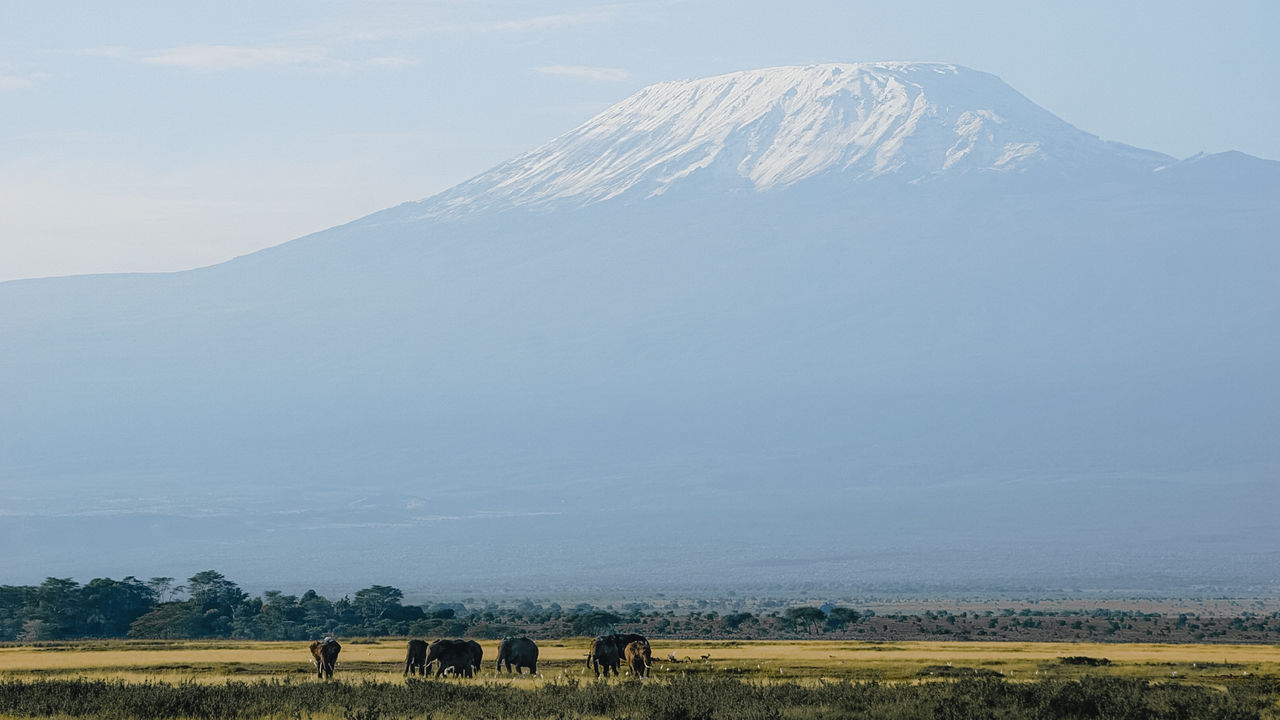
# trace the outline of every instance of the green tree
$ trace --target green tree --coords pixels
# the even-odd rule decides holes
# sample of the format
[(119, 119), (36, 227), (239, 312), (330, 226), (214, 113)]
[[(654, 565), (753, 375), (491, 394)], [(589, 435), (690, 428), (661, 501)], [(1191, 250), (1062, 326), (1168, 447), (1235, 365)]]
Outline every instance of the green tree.
[(570, 625), (576, 635), (594, 636), (608, 630), (621, 621), (620, 616), (610, 612), (599, 610), (594, 610), (574, 616), (571, 620)]
[(378, 619), (389, 613), (394, 615), (396, 609), (401, 607), (400, 602), (403, 598), (403, 591), (390, 586), (374, 585), (367, 588), (357, 591), (352, 601), (352, 605), (363, 620), (367, 622)]
[(32, 586), (6, 586), (0, 586), (0, 641), (15, 641), (22, 634), (26, 609), (33, 601), (36, 588)]
[(803, 626), (808, 634), (812, 634), (814, 627), (823, 623), (826, 619), (826, 615), (820, 608), (807, 606), (787, 609), (785, 613), (786, 617), (799, 625)]
[(212, 609), (229, 616), (233, 614), (236, 607), (245, 602), (249, 597), (237, 585), (218, 572), (211, 570), (207, 570), (196, 574), (187, 580), (187, 588), (190, 599), (203, 613)]
[(319, 595), (313, 590), (307, 590), (299, 600), (299, 607), (302, 612), (301, 622), (304, 628), (304, 637), (319, 637), (332, 631), (336, 621), (334, 605), (331, 601)]
[(234, 583), (217, 571), (209, 570), (198, 573), (187, 580), (187, 585), (191, 610), (199, 616), (197, 637), (229, 637), (233, 632), (237, 613), (248, 600), (248, 596)]
[(28, 619), (36, 621), (30, 625), (35, 629), (35, 639), (58, 639), (77, 636), (80, 632), (81, 606), (80, 608), (79, 584), (69, 578), (59, 578), (49, 577), (34, 591), (34, 607), (27, 613)]
[(150, 611), (140, 617), (132, 623), (127, 636), (135, 638), (176, 639), (199, 637), (203, 631), (201, 623), (204, 614), (198, 612), (191, 601), (172, 601), (155, 605)]
[(828, 614), (825, 621), (825, 627), (829, 630), (843, 630), (847, 625), (855, 624), (859, 621), (861, 617), (860, 613), (849, 608), (839, 607), (834, 607)]
[(153, 608), (155, 595), (149, 587), (131, 576), (118, 581), (107, 578), (96, 578), (80, 589), (80, 606), (82, 614), (82, 633), (87, 636), (104, 637), (124, 637), (134, 621)]
[(171, 577), (159, 577), (151, 577), (145, 584), (154, 593), (156, 602), (166, 602), (172, 599), (175, 594), (185, 591), (185, 586), (179, 585), (174, 585), (175, 578)]

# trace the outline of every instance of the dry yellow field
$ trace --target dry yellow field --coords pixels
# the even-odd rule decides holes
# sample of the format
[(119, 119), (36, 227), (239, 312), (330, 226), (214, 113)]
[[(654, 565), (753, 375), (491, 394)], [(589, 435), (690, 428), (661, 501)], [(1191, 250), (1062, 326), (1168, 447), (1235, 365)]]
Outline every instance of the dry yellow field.
[[(998, 672), (1013, 680), (1098, 674), (1210, 683), (1247, 674), (1280, 676), (1280, 646), (1039, 643), (922, 642), (881, 643), (813, 641), (655, 641), (653, 674), (721, 674), (747, 678), (797, 680), (840, 679), (914, 680), (972, 669)], [(0, 647), (0, 678), (71, 677), (222, 682), (229, 678), (251, 679), (268, 677), (307, 676), (312, 672), (306, 643), (238, 641), (108, 641)], [(347, 679), (393, 680), (402, 674), (405, 643), (403, 639), (370, 641), (344, 640), (337, 673)], [(544, 680), (590, 675), (584, 663), (588, 642), (586, 638), (540, 642), (540, 674)], [(500, 677), (494, 669), (498, 641), (482, 641), (486, 660), (480, 678), (491, 681)], [(1071, 655), (1110, 659), (1110, 665), (1095, 667), (1063, 664), (1060, 659)], [(527, 676), (517, 682), (532, 682)]]

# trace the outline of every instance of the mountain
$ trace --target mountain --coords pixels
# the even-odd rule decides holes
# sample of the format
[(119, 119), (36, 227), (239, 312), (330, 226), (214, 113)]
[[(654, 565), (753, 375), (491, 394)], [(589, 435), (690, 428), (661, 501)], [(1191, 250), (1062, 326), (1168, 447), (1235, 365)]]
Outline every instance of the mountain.
[(1235, 153), (1177, 159), (1095, 138), (1042, 110), (991, 75), (949, 65), (881, 63), (769, 69), (649, 87), (549, 143), (443, 193), (219, 265), (173, 274), (92, 276), (0, 283), (0, 546), (0, 575), (25, 582), (51, 575), (177, 575), (211, 566), (244, 582), (299, 587), (377, 582), (411, 589), (651, 588), (815, 583), (867, 587), (1189, 588), (1275, 586), (1279, 391), (1278, 362), (1280, 164)]
[(645, 89), (573, 131), (449, 191), (414, 206), (425, 217), (504, 208), (588, 204), (618, 197), (651, 197), (698, 176), (722, 191), (735, 189), (761, 191), (788, 187), (822, 174), (838, 174), (856, 180), (883, 178), (918, 183), (953, 175), (984, 172), (1017, 173), (1037, 168), (1088, 174), (1150, 171), (1173, 161), (1166, 156), (1099, 140), (1046, 112), (991, 75), (952, 65), (886, 63), (777, 68), (737, 73), (688, 82), (663, 83)]

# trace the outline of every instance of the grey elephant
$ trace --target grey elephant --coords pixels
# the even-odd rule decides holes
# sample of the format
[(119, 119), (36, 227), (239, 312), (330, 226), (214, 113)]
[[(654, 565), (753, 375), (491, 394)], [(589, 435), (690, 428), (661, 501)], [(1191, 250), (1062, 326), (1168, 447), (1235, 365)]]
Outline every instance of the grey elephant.
[(479, 668), (483, 652), (478, 642), (458, 639), (442, 639), (434, 642), (429, 646), (425, 664), (438, 663), (436, 677), (442, 676), (447, 670), (451, 670), (454, 674), (466, 677), (473, 677), (475, 671)]
[(538, 647), (535, 642), (526, 637), (507, 637), (501, 641), (498, 648), (497, 665), (497, 670), (501, 672), (504, 668), (509, 673), (514, 667), (516, 674), (522, 674), (523, 668), (529, 667), (531, 674), (537, 674)]
[(309, 647), (313, 663), (317, 669), (317, 676), (321, 678), (332, 678), (337, 658), (342, 647), (333, 637), (327, 637), (320, 641), (312, 642)]
[(425, 676), (425, 672), (427, 664), (428, 644), (425, 640), (412, 639), (408, 642), (407, 653), (405, 663), (404, 675), (415, 674)]
[(628, 643), (624, 649), (624, 658), (633, 675), (637, 678), (648, 677), (651, 664), (651, 652), (649, 643), (644, 640)]

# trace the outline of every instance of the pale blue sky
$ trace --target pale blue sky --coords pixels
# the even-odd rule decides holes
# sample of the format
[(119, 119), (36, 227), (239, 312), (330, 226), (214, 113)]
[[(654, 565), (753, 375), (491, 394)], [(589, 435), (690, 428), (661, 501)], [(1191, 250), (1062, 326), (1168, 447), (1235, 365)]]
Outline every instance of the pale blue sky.
[(647, 84), (775, 65), (892, 60), (953, 62), (998, 75), (1040, 105), (1090, 133), (1180, 157), (1232, 149), (1280, 160), (1280, 42), (1280, 2), (1273, 0), (1166, 1), (1145, 3), (916, 0), (907, 2), (690, 0), (609, 3), (434, 0), (360, 3), (347, 1), (79, 2), (0, 0), (0, 279), (89, 272), (170, 270), (209, 264), (435, 193), (569, 129)]

